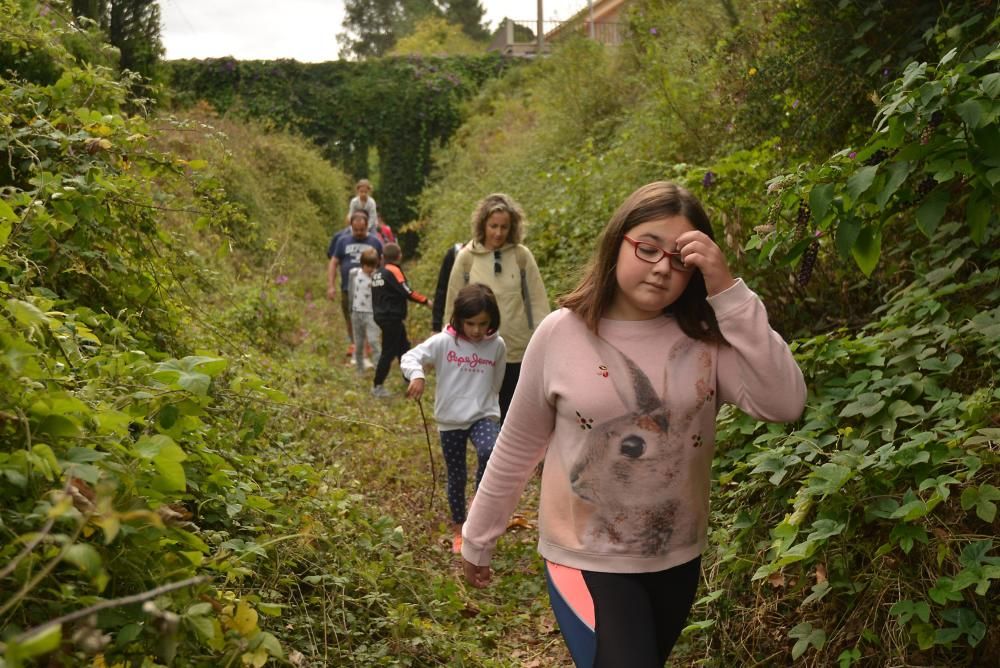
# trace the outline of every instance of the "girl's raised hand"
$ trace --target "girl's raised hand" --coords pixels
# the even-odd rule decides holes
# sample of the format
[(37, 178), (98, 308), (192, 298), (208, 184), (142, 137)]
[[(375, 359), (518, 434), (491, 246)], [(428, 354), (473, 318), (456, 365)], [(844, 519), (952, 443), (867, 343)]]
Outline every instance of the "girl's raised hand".
[(407, 398), (418, 400), (420, 399), (423, 393), (425, 385), (425, 380), (422, 378), (416, 378), (410, 381), (406, 394)]
[(491, 570), (489, 566), (477, 566), (468, 561), (463, 558), (463, 571), (466, 579), (469, 583), (478, 588), (483, 588), (487, 586), (491, 579)]
[(705, 282), (708, 296), (713, 296), (724, 291), (733, 285), (735, 281), (730, 272), (723, 253), (717, 244), (701, 230), (689, 230), (678, 236), (676, 242), (677, 246), (685, 265), (692, 265), (700, 270)]

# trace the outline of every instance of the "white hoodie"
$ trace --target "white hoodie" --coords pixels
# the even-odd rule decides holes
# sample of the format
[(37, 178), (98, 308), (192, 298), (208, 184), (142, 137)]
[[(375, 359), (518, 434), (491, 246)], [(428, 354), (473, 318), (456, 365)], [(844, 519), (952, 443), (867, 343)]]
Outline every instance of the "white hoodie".
[(492, 417), (500, 419), (498, 395), (503, 379), (506, 365), (506, 347), (502, 338), (495, 332), (476, 343), (458, 335), (449, 325), (444, 331), (435, 334), (403, 355), (399, 364), (406, 380), (425, 378), (424, 366), (434, 366), (438, 375), (434, 412), (439, 431), (466, 429), (481, 418)]

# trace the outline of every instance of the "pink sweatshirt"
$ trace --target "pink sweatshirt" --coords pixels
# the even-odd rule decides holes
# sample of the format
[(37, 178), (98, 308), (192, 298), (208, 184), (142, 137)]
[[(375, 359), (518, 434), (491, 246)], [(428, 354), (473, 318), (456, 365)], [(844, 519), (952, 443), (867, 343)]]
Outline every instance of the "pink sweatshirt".
[(803, 377), (786, 343), (770, 328), (763, 302), (740, 280), (731, 288), (708, 299), (729, 346), (695, 341), (684, 334), (672, 316), (640, 321), (600, 320), (600, 339), (574, 313), (562, 308), (544, 319), (529, 342), (511, 406), (464, 526), (463, 558), (477, 565), (487, 565), (534, 467), (544, 457), (539, 516), (539, 551), (546, 560), (584, 570), (608, 572), (651, 572), (671, 568), (699, 556), (706, 543), (716, 413), (723, 402), (732, 403), (758, 419), (777, 422), (797, 420), (804, 408), (806, 393)]

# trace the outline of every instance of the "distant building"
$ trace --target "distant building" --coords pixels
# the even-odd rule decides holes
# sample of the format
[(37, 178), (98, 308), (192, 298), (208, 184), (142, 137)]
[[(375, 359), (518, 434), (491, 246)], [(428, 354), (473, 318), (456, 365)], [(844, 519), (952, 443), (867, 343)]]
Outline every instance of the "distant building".
[[(623, 10), (632, 0), (593, 0), (592, 7), (583, 2), (583, 8), (566, 21), (543, 21), (541, 29), (544, 33), (542, 44), (542, 53), (548, 52), (548, 44), (566, 39), (573, 35), (580, 35), (590, 37), (601, 43), (608, 45), (620, 45), (624, 40), (624, 32)], [(488, 49), (506, 55), (534, 57), (538, 51), (537, 33), (539, 28), (537, 20), (504, 18), (501, 22)]]
[[(620, 45), (624, 40), (625, 35), (623, 11), (630, 4), (631, 0), (594, 0), (591, 7), (585, 6), (568, 20), (560, 23), (545, 34), (545, 42), (557, 42), (572, 35), (579, 35), (590, 37), (601, 43), (608, 45)], [(593, 30), (590, 29), (593, 21)]]

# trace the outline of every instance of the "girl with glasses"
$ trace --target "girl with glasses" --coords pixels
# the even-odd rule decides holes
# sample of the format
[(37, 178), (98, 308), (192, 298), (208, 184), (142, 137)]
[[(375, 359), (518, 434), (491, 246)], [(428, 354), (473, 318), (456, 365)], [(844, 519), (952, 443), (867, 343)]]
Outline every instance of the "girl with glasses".
[(743, 281), (732, 276), (703, 207), (691, 193), (669, 182), (654, 182), (633, 192), (612, 216), (580, 284), (538, 328), (525, 351), (521, 379), (463, 530), (463, 566), (466, 579), (477, 588), (490, 583), (492, 554), (529, 476), (543, 458), (539, 518), (539, 542), (553, 609), (576, 666), (663, 666), (683, 626), (695, 596), (706, 539), (716, 414), (722, 403), (731, 403), (758, 419), (777, 422), (797, 420), (803, 410), (807, 388), (787, 344), (769, 325), (763, 303)]

